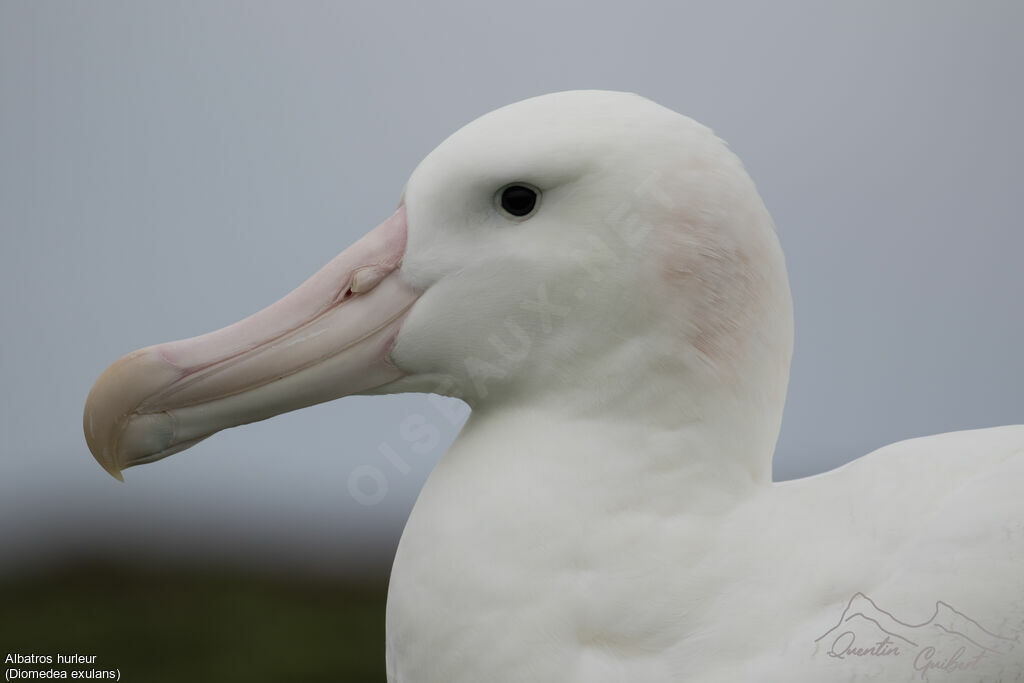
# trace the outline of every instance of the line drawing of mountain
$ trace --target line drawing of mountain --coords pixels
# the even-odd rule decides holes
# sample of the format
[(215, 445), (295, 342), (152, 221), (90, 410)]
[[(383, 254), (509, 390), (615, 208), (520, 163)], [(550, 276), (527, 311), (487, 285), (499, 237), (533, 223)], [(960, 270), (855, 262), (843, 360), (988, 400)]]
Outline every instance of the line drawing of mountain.
[(979, 648), (995, 654), (1004, 654), (1020, 643), (1019, 635), (1011, 638), (990, 631), (974, 620), (944, 601), (936, 601), (934, 612), (928, 620), (918, 624), (903, 622), (891, 613), (881, 608), (868, 596), (859, 591), (851, 596), (836, 625), (815, 639), (816, 644), (843, 627), (849, 628), (851, 620), (859, 618), (870, 622), (886, 634), (904, 641), (915, 647), (929, 636), (943, 633), (961, 638)]
[(888, 629), (876, 618), (869, 617), (861, 612), (857, 612), (849, 616), (842, 624), (848, 627), (851, 626), (855, 620), (869, 622), (882, 632), (888, 635), (903, 641), (913, 647), (917, 647), (918, 643), (901, 634), (894, 629), (890, 624)]
[(992, 632), (986, 629), (977, 622), (943, 601), (937, 601), (935, 612), (927, 623), (947, 633), (959, 636), (983, 649), (994, 652), (1004, 652), (999, 648), (1011, 649), (1020, 642), (1019, 635), (1013, 638), (1009, 638)]

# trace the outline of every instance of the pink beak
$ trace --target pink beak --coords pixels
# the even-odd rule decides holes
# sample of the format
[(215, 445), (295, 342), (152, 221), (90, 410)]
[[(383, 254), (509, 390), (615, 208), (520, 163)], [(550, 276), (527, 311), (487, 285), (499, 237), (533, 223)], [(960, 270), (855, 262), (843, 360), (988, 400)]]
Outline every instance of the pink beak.
[(281, 300), (240, 322), (198, 337), (146, 347), (118, 359), (96, 381), (86, 401), (83, 420), (87, 444), (100, 465), (119, 480), (123, 468), (154, 461), (188, 448), (220, 430), (379, 387), (405, 375), (388, 358), (403, 319), (421, 293), (403, 282), (399, 269), (405, 251), (407, 234), (405, 205)]

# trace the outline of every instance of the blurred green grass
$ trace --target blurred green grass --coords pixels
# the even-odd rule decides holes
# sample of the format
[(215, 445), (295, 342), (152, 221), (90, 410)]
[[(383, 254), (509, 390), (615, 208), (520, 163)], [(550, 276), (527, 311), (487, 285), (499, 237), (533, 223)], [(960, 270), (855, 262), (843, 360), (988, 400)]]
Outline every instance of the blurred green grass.
[[(384, 682), (384, 643), (385, 583), (247, 574), (225, 570), (197, 570), (136, 568), (105, 564), (90, 564), (54, 571), (25, 573), (0, 580), (0, 653), (97, 655), (96, 669), (119, 668), (125, 683), (178, 683), (189, 681), (269, 683)], [(24, 665), (26, 669), (51, 667)]]

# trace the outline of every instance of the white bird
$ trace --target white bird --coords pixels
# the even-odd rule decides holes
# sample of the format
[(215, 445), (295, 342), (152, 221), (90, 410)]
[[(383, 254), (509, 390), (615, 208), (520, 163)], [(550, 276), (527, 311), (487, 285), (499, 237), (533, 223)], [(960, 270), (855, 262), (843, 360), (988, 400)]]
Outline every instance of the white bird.
[(406, 525), (394, 563), (387, 606), (387, 672), (390, 683), (752, 681), (1022, 681), (1024, 673), (1024, 425), (954, 433), (896, 443), (825, 474), (773, 484), (770, 464), (780, 426), (792, 350), (792, 306), (784, 260), (769, 214), (738, 158), (707, 127), (634, 94), (575, 90), (533, 98), (493, 111), (459, 130), (428, 155), (411, 175), (398, 211), (284, 299), (239, 323), (204, 336), (143, 348), (115, 362), (97, 381), (84, 408), (88, 447), (110, 474), (178, 452), (222, 429), (350, 394), (432, 392), (460, 398), (473, 408), (464, 430), (431, 474)]

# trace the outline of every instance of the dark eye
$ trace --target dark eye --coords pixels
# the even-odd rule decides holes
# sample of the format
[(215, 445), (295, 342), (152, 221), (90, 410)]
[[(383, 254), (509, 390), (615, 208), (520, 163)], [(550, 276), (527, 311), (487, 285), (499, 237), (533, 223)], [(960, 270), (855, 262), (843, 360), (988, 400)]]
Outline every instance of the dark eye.
[(538, 199), (538, 192), (534, 188), (521, 184), (512, 184), (500, 191), (499, 200), (501, 208), (511, 216), (519, 218), (527, 216), (533, 212), (536, 207)]

